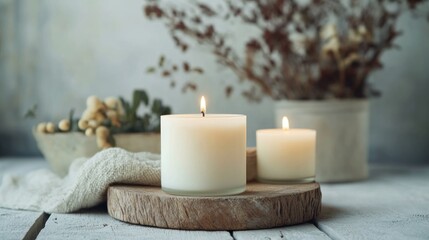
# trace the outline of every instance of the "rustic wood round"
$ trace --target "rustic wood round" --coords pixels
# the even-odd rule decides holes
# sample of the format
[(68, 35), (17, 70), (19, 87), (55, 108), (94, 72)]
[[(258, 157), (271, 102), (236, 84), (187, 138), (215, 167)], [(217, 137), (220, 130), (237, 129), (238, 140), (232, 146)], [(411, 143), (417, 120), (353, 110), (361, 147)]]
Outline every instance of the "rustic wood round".
[(164, 192), (158, 187), (123, 185), (110, 186), (108, 190), (108, 211), (110, 216), (119, 220), (135, 224), (165, 228), (195, 230), (238, 230), (270, 228), (280, 226), (297, 224), (309, 221), (317, 217), (321, 209), (321, 193), (319, 183), (314, 183), (291, 185), (275, 185), (259, 183), (248, 183), (246, 192), (239, 195), (216, 197), (194, 197), (170, 195)]

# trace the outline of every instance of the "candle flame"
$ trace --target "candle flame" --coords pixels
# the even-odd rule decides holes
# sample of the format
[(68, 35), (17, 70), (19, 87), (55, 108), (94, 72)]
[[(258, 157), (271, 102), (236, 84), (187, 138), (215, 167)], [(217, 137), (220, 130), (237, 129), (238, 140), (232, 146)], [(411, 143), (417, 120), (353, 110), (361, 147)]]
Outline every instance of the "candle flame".
[(282, 120), (282, 126), (283, 130), (289, 130), (289, 121), (287, 117), (285, 115)]
[(206, 102), (204, 96), (201, 97), (200, 106), (200, 111), (202, 114), (204, 118), (206, 111)]

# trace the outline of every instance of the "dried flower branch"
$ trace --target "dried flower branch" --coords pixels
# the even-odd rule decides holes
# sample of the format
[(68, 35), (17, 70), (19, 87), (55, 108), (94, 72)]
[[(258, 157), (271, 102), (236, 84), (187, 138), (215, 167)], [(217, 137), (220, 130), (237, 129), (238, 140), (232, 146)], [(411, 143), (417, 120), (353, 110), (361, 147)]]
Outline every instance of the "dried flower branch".
[[(425, 0), (386, 0), (368, 1), (314, 0), (307, 4), (302, 4), (297, 0), (243, 0), (239, 1), (225, 0), (225, 5), (215, 8), (203, 2), (195, 2), (192, 8), (184, 10), (162, 5), (159, 1), (150, 1), (144, 8), (145, 15), (151, 19), (163, 19), (177, 47), (185, 53), (189, 48), (189, 39), (210, 47), (219, 64), (231, 69), (242, 80), (249, 80), (255, 85), (242, 93), (246, 98), (258, 101), (264, 94), (276, 99), (315, 99), (338, 98), (363, 98), (378, 94), (367, 81), (369, 74), (382, 66), (380, 59), (382, 52), (394, 47), (394, 39), (401, 34), (394, 28), (398, 17), (405, 9), (414, 9)], [(240, 55), (235, 51), (225, 34), (214, 23), (221, 21), (240, 21), (244, 26), (255, 27), (260, 30), (260, 35), (246, 39), (245, 52)], [(224, 91), (229, 95), (232, 91), (231, 85)], [(163, 76), (170, 77), (170, 71), (163, 72)]]
[[(158, 61), (158, 66), (151, 66), (146, 69), (146, 72), (150, 74), (159, 74), (163, 78), (169, 79), (171, 88), (176, 86), (176, 82), (174, 79), (174, 75), (180, 73), (185, 73), (190, 74), (188, 73), (202, 74), (205, 72), (201, 67), (193, 66), (189, 63), (184, 60), (180, 65), (171, 63), (171, 61), (167, 60), (165, 56), (161, 55)], [(197, 85), (191, 81), (187, 81), (183, 86), (181, 91), (185, 93), (188, 90), (197, 91)]]

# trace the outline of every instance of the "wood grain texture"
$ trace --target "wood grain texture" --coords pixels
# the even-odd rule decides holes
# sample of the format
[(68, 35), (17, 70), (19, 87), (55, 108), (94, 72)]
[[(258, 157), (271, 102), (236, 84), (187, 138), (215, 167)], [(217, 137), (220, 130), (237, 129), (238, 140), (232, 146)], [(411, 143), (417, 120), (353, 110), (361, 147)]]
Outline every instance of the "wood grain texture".
[[(324, 232), (319, 232), (311, 223), (278, 228), (229, 232), (223, 231), (185, 231), (139, 226), (125, 223), (115, 220), (106, 214), (106, 209), (96, 210), (92, 209), (72, 214), (52, 214), (37, 239), (193, 239), (232, 239), (231, 234), (237, 239), (324, 239), (325, 233), (333, 239), (428, 239), (429, 233), (429, 183), (429, 166), (416, 167), (396, 166), (371, 166), (371, 177), (367, 181), (337, 184), (322, 184), (323, 198), (323, 207), (320, 215), (316, 222), (318, 228)], [(39, 223), (43, 214), (35, 212), (0, 209), (0, 239), (33, 239), (36, 234), (32, 230), (41, 228)], [(47, 163), (41, 159), (0, 158), (0, 175), (5, 171), (17, 174), (23, 174), (40, 167), (48, 167)]]
[[(47, 218), (47, 215), (41, 212), (22, 211), (0, 208), (0, 239), (4, 240), (13, 239), (34, 239), (42, 228)], [(6, 159), (0, 159), (0, 184), (4, 174), (6, 172), (17, 175), (21, 175), (33, 170), (44, 167), (47, 167), (47, 163), (39, 158), (30, 159), (12, 158), (8, 158)]]
[(35, 239), (41, 228), (43, 228), (44, 222), (47, 217), (44, 213), (40, 212), (36, 212), (13, 210), (0, 208), (0, 239), (5, 240), (14, 239)]
[(197, 240), (195, 239), (222, 240), (232, 240), (230, 233), (226, 231), (209, 232), (207, 231), (186, 231), (148, 227), (129, 224), (118, 221), (112, 218), (106, 213), (106, 209), (102, 208), (95, 208), (83, 211), (78, 213), (66, 214), (52, 214), (47, 222), (45, 227), (40, 233), (37, 240), (54, 240), (61, 239), (65, 240), (84, 239), (101, 239), (105, 240), (116, 239), (120, 240), (123, 239), (152, 239), (156, 240), (171, 239)]
[(239, 240), (250, 240), (269, 239), (273, 240), (274, 239), (284, 239), (317, 240), (330, 240), (330, 238), (324, 233), (318, 229), (312, 224), (308, 223), (304, 224), (284, 227), (267, 229), (259, 230), (235, 231), (234, 230), (233, 235), (234, 239)]
[(251, 148), (247, 148), (246, 155), (246, 172), (247, 182), (251, 182), (250, 181), (256, 180), (257, 168), (256, 170), (257, 165), (256, 158), (256, 148), (252, 147)]
[(309, 221), (317, 217), (321, 209), (321, 195), (319, 183), (314, 183), (295, 185), (274, 185), (258, 183), (248, 183), (246, 193), (233, 196), (211, 197), (197, 197), (175, 196), (164, 193), (160, 188), (140, 186), (119, 185), (108, 187), (108, 211), (111, 216), (122, 221), (143, 225), (174, 229), (211, 230), (233, 230), (258, 229), (297, 224)]
[(342, 184), (322, 184), (323, 204), (322, 212), (316, 224), (323, 231), (334, 239), (425, 239), (429, 239), (429, 167), (385, 166), (372, 166), (369, 179), (365, 181)]

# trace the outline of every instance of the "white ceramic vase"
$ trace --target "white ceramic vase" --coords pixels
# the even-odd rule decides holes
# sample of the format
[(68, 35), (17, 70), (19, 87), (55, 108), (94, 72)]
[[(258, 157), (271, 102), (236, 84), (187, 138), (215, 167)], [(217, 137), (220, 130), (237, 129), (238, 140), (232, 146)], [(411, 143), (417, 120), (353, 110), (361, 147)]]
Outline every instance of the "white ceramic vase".
[(276, 110), (275, 113), (277, 127), (281, 127), (281, 120), (283, 116), (288, 116), (291, 128), (306, 128), (315, 129), (317, 133), (316, 168), (316, 180), (320, 182), (340, 182), (361, 180), (368, 177), (368, 132), (369, 110), (369, 100), (337, 100), (315, 101), (294, 101), (284, 100), (278, 101), (275, 105)]

